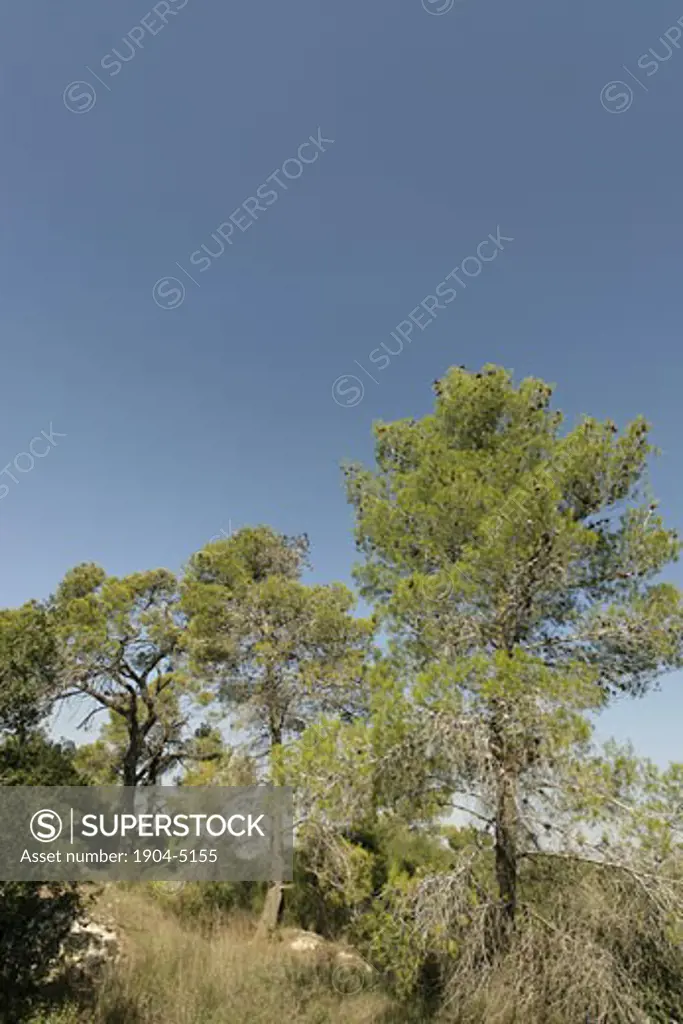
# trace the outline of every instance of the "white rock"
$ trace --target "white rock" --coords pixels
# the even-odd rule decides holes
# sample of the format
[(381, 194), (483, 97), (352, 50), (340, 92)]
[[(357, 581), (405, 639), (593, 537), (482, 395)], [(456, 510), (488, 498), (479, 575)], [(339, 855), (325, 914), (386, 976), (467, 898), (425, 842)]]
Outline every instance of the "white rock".
[(325, 945), (325, 940), (321, 937), (313, 933), (303, 932), (290, 941), (289, 945), (292, 950), (299, 952), (310, 952), (318, 950)]

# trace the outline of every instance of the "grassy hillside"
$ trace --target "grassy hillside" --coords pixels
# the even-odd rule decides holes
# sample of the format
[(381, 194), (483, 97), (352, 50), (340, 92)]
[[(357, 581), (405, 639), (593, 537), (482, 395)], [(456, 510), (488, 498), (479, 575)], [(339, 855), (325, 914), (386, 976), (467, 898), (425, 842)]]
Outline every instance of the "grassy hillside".
[(344, 997), (335, 991), (331, 965), (308, 954), (293, 954), (284, 943), (254, 944), (251, 940), (254, 923), (247, 915), (209, 927), (188, 924), (139, 891), (114, 888), (106, 891), (96, 908), (114, 923), (122, 938), (122, 954), (118, 963), (105, 975), (93, 998), (76, 999), (64, 990), (61, 1008), (37, 1013), (29, 1024), (228, 1024), (272, 1024), (278, 1020), (306, 1024), (398, 1024), (406, 1021), (406, 1011), (378, 990)]

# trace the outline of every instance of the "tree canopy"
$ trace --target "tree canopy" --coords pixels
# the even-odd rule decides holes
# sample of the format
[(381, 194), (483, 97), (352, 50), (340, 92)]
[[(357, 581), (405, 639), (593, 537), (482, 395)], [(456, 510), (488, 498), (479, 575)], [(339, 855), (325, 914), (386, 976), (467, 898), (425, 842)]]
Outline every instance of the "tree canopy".
[(105, 741), (121, 752), (114, 769), (125, 786), (157, 784), (166, 770), (175, 764), (182, 744), (182, 731), (186, 722), (183, 700), (187, 694), (187, 676), (182, 671), (180, 641), (182, 631), (176, 577), (166, 569), (136, 573), (124, 578), (109, 577), (95, 564), (83, 564), (68, 572), (50, 604), (61, 654), (62, 698), (85, 697), (93, 706), (84, 721), (105, 710), (111, 716)]
[(356, 602), (352, 593), (343, 584), (307, 585), (300, 580), (308, 554), (307, 537), (287, 538), (266, 527), (242, 530), (230, 537), (213, 542), (190, 560), (183, 587), (183, 607), (189, 619), (187, 644), (194, 661), (218, 683), (220, 699), (242, 711), (241, 723), (263, 744), (266, 754), (300, 733), (318, 715), (329, 710), (352, 717), (364, 708), (363, 674), (374, 629), (372, 621), (356, 618), (351, 614)]

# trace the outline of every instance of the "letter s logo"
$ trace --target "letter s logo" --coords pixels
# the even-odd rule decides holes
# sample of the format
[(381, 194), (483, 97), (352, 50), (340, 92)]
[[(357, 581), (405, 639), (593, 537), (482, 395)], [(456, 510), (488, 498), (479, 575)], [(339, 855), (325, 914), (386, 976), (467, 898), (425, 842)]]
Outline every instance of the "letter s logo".
[(185, 295), (185, 288), (183, 283), (178, 279), (174, 277), (166, 277), (157, 281), (153, 289), (153, 297), (156, 304), (163, 309), (175, 309), (184, 301)]
[[(339, 405), (343, 407), (352, 407), (357, 405), (363, 399), (364, 393), (364, 387), (359, 378), (353, 375), (342, 375), (336, 379), (333, 385), (332, 390), (334, 401)], [(348, 383), (352, 385), (349, 387), (343, 387), (343, 385)]]
[(34, 838), (40, 842), (52, 842), (60, 836), (63, 827), (61, 818), (56, 812), (49, 809), (42, 809), (34, 814), (30, 821), (30, 831)]
[(622, 81), (612, 81), (603, 87), (600, 98), (603, 107), (608, 113), (619, 114), (628, 110), (631, 106), (633, 102), (634, 96), (632, 88), (626, 83)]
[(69, 111), (78, 114), (88, 113), (94, 107), (97, 98), (94, 87), (89, 83), (82, 81), (77, 81), (69, 84), (64, 91), (63, 96), (63, 101), (65, 106)]

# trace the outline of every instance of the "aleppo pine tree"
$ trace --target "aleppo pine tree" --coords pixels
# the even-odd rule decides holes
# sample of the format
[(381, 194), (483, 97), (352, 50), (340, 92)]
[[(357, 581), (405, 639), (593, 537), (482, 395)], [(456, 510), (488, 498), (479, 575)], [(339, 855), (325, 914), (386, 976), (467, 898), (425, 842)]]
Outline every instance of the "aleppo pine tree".
[(576, 771), (576, 758), (587, 752), (591, 718), (616, 694), (643, 695), (662, 672), (680, 665), (683, 613), (678, 589), (656, 577), (680, 552), (677, 534), (666, 529), (644, 487), (646, 465), (653, 452), (647, 422), (638, 417), (620, 433), (613, 423), (587, 418), (566, 433), (561, 414), (550, 409), (552, 388), (539, 379), (526, 379), (516, 387), (507, 371), (487, 364), (478, 374), (452, 368), (434, 387), (437, 402), (431, 415), (375, 426), (376, 466), (347, 466), (348, 496), (355, 509), (357, 544), (365, 559), (356, 572), (364, 596), (378, 603), (402, 683), (395, 704), (404, 699), (412, 719), (396, 749), (395, 767), (410, 766), (406, 782), (471, 796), (492, 837), (496, 898), (493, 946), (508, 950), (520, 913), (520, 875), (525, 858), (569, 851), (578, 855), (586, 837), (578, 835), (576, 822), (590, 817), (590, 789), (600, 777), (607, 801), (620, 795), (610, 767)]
[(51, 614), (60, 654), (61, 699), (84, 698), (90, 708), (81, 725), (85, 725), (98, 713), (110, 714), (102, 739), (82, 757), (82, 767), (87, 763), (100, 781), (114, 777), (127, 787), (158, 784), (164, 772), (177, 763), (183, 744), (183, 733), (191, 708), (193, 693), (187, 674), (183, 671), (180, 641), (184, 624), (178, 608), (177, 580), (171, 572), (163, 569), (133, 574), (122, 578), (108, 577), (103, 569), (93, 564), (79, 565), (66, 574), (51, 602)]
[[(265, 526), (242, 529), (230, 537), (212, 542), (191, 558), (183, 581), (182, 606), (189, 620), (186, 642), (195, 669), (202, 673), (209, 687), (214, 682), (216, 695), (252, 740), (250, 755), (266, 762), (261, 777), (278, 786), (287, 781), (281, 770), (282, 750), (322, 713), (338, 714), (350, 721), (366, 709), (365, 668), (373, 633), (373, 622), (353, 617), (354, 595), (342, 584), (308, 585), (300, 580), (308, 559), (308, 537), (286, 537)], [(270, 890), (261, 920), (261, 933), (273, 930), (280, 915), (283, 889), (277, 882)]]
[(307, 537), (286, 538), (267, 527), (244, 528), (230, 537), (210, 543), (191, 558), (183, 581), (182, 606), (188, 618), (186, 645), (195, 667), (203, 673), (208, 687), (214, 682), (217, 696), (227, 710), (237, 714), (237, 722), (251, 734), (253, 755), (266, 758), (271, 773), (278, 749), (297, 736), (322, 712), (337, 712), (351, 718), (363, 711), (365, 691), (362, 685), (366, 657), (373, 634), (372, 622), (351, 615), (356, 599), (343, 584), (307, 585), (300, 580), (309, 555)]

